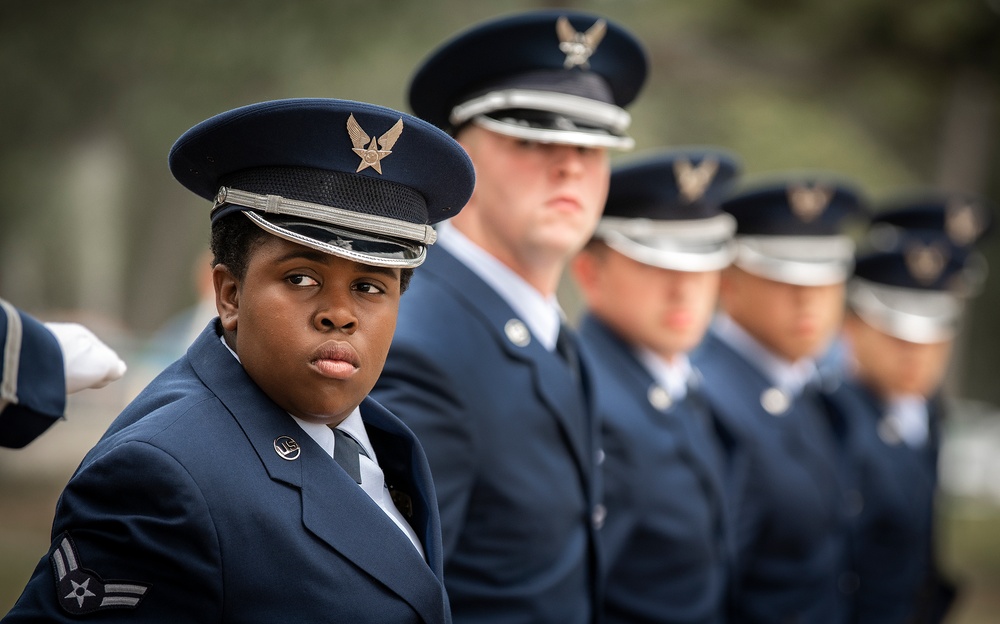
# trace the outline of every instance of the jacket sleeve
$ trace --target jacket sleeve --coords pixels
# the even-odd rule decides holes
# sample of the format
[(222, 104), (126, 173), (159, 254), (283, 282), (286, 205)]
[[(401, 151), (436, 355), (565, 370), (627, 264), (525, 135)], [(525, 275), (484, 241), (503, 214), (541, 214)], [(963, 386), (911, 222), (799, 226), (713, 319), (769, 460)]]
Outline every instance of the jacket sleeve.
[(131, 619), (145, 622), (222, 621), (222, 590), (223, 578), (218, 537), (203, 494), (184, 467), (165, 452), (145, 442), (133, 441), (122, 444), (88, 462), (71, 478), (58, 503), (52, 532), (53, 540), (49, 553), (40, 561), (18, 601), (3, 622), (76, 622), (81, 614), (90, 622), (111, 622)]
[(55, 336), (40, 322), (0, 299), (0, 446), (11, 448), (22, 448), (40, 435), (64, 414), (66, 402), (66, 385), (62, 352)]

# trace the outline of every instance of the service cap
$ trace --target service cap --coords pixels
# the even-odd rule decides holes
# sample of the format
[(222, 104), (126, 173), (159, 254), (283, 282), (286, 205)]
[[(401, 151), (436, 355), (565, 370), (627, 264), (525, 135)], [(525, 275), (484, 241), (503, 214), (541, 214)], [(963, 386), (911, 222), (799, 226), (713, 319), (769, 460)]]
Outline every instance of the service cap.
[(631, 150), (635, 141), (625, 133), (632, 119), (624, 108), (635, 99), (647, 77), (648, 65), (646, 53), (639, 41), (622, 26), (596, 15), (570, 10), (546, 10), (520, 13), (483, 22), (466, 29), (431, 53), (418, 67), (409, 86), (409, 104), (416, 115), (451, 133), (466, 123), (474, 123), (501, 134), (534, 141)]
[(457, 214), (471, 195), (474, 184), (474, 168), (466, 153), (451, 137), (425, 121), (394, 110), (360, 102), (318, 98), (268, 101), (234, 109), (205, 120), (184, 133), (169, 151), (169, 168), (178, 181), (197, 195), (213, 201), (212, 221), (234, 212), (242, 212), (258, 226), (275, 235), (321, 251), (370, 265), (409, 268), (420, 265), (437, 234), (430, 225)]

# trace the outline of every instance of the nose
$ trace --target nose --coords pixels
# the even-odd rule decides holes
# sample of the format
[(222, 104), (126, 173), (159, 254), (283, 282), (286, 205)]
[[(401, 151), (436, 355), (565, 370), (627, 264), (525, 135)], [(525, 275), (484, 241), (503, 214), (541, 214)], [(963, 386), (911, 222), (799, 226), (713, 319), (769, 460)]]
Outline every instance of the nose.
[(553, 147), (553, 168), (558, 176), (571, 177), (581, 175), (585, 169), (583, 158), (584, 156), (579, 147), (568, 145), (558, 145)]
[(329, 300), (327, 305), (315, 313), (314, 320), (314, 326), (321, 332), (339, 331), (348, 334), (353, 334), (358, 325), (358, 318), (348, 297), (334, 297)]

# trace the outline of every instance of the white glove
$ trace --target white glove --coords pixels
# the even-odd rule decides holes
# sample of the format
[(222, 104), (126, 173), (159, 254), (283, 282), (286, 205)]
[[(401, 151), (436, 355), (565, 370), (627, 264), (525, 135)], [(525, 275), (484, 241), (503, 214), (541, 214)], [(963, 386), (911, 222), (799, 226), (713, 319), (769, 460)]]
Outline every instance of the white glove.
[(100, 388), (122, 377), (126, 370), (126, 365), (113, 350), (104, 343), (86, 327), (77, 323), (56, 323), (46, 322), (44, 326), (53, 333), (60, 345), (63, 354), (67, 395), (88, 388)]

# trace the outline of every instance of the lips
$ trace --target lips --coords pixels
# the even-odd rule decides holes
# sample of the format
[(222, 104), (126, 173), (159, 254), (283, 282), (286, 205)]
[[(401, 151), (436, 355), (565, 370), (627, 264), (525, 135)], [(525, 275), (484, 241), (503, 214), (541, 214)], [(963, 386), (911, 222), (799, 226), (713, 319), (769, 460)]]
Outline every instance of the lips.
[(360, 359), (356, 351), (349, 343), (338, 342), (324, 344), (315, 351), (310, 361), (313, 366), (324, 376), (335, 379), (344, 379), (354, 374), (360, 366)]

